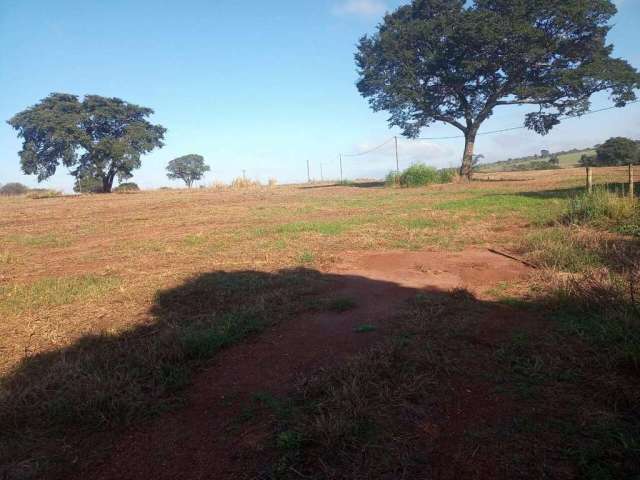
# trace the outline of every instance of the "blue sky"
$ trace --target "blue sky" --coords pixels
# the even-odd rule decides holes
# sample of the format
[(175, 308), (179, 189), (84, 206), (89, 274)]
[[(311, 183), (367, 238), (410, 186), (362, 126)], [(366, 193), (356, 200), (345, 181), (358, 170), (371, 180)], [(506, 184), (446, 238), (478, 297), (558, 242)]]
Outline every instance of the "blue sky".
[[(0, 13), (0, 183), (17, 181), (36, 186), (35, 178), (21, 175), (17, 153), (21, 144), (5, 120), (53, 92), (114, 96), (155, 109), (154, 121), (167, 127), (166, 146), (144, 157), (142, 168), (135, 172), (134, 181), (147, 188), (179, 184), (166, 179), (165, 165), (173, 158), (190, 153), (203, 154), (213, 170), (203, 182), (228, 181), (242, 174), (265, 181), (272, 176), (283, 182), (306, 180), (306, 160), (311, 162), (313, 177), (320, 178), (320, 163), (326, 177), (337, 177), (337, 154), (363, 150), (376, 145), (398, 132), (388, 129), (385, 113), (374, 114), (355, 89), (356, 73), (353, 57), (358, 37), (374, 29), (383, 12), (405, 2), (394, 0), (284, 0), (277, 1), (197, 0), (170, 1), (150, 0), (1, 0)], [(640, 103), (626, 108), (566, 121), (546, 138), (524, 130), (480, 138), (476, 149), (492, 161), (538, 152), (542, 147), (554, 150), (592, 145), (617, 134), (640, 139)], [(617, 1), (620, 11), (609, 39), (616, 46), (615, 53), (640, 68), (640, 0)], [(458, 166), (463, 144), (461, 140), (411, 142), (400, 140), (401, 167), (419, 160), (435, 166)], [(382, 176), (394, 166), (391, 144), (374, 154), (344, 160), (345, 177)], [(524, 109), (502, 107), (484, 126), (484, 131), (522, 125)], [(41, 186), (70, 190), (73, 181), (64, 168)], [(423, 136), (456, 135), (459, 131), (443, 125), (424, 130)], [(606, 96), (594, 98), (594, 108), (608, 106)]]

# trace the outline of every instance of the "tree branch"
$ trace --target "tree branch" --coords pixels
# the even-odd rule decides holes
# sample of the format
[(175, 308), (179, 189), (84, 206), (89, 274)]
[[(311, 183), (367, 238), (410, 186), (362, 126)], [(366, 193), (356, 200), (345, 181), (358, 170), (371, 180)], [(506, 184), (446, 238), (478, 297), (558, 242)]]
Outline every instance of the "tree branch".
[(434, 116), (434, 119), (442, 122), (447, 123), (459, 129), (464, 133), (466, 134), (468, 130), (465, 126), (456, 120), (450, 117), (440, 116)]

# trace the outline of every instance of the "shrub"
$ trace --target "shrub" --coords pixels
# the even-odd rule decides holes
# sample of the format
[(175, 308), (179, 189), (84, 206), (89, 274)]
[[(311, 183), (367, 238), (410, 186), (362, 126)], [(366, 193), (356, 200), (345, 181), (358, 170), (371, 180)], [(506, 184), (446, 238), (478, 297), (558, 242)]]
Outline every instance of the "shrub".
[(103, 193), (103, 184), (101, 179), (96, 177), (92, 175), (84, 175), (76, 178), (73, 189), (77, 193)]
[(252, 180), (242, 177), (238, 177), (232, 181), (231, 186), (234, 188), (247, 188), (260, 186), (260, 182), (256, 180)]
[(62, 192), (60, 191), (49, 189), (32, 189), (27, 192), (27, 197), (31, 199), (37, 199), (50, 198), (62, 196)]
[(455, 169), (446, 169), (438, 170), (432, 167), (427, 166), (421, 163), (417, 163), (406, 169), (398, 176), (396, 172), (391, 172), (387, 175), (386, 180), (387, 185), (400, 185), (404, 187), (411, 187), (424, 186), (436, 183), (440, 184), (452, 182), (456, 175)]
[(115, 188), (113, 192), (120, 193), (127, 193), (140, 191), (139, 187), (136, 183), (132, 182), (125, 182), (127, 183), (122, 183)]
[(270, 187), (274, 187), (277, 186), (278, 182), (278, 180), (274, 178), (269, 178), (268, 182), (268, 186)]
[(400, 184), (400, 176), (398, 172), (394, 171), (390, 171), (385, 178), (385, 184), (388, 186), (396, 186)]
[(446, 169), (442, 169), (438, 171), (440, 177), (439, 179), (439, 183), (450, 183), (454, 181), (458, 176), (458, 172), (457, 169), (453, 168), (450, 168)]
[(214, 189), (220, 190), (221, 189), (227, 188), (227, 186), (224, 182), (217, 180), (213, 182), (212, 182), (209, 188)]
[(412, 187), (423, 186), (435, 183), (437, 183), (439, 178), (437, 170), (433, 168), (420, 163), (417, 163), (403, 171), (400, 177), (400, 184), (405, 187)]
[(22, 184), (17, 182), (8, 183), (0, 188), (0, 195), (13, 196), (18, 195), (22, 195), (28, 192), (29, 188)]

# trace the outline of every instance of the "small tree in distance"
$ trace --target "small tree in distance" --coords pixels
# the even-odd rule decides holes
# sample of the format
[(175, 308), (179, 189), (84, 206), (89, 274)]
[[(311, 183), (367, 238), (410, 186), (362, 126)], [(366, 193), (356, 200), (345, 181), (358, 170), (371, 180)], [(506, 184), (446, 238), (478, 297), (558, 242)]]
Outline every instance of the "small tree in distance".
[(190, 154), (171, 160), (167, 167), (168, 174), (167, 175), (169, 179), (178, 179), (183, 180), (188, 188), (191, 188), (194, 181), (200, 180), (206, 172), (210, 171), (210, 167), (204, 163), (204, 158), (200, 155), (194, 154)]

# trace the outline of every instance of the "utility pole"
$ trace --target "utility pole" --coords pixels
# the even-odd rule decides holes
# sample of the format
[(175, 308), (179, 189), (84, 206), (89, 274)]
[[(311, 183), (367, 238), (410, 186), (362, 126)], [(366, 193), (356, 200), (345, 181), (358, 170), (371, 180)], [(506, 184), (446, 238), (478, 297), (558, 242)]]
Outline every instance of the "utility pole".
[(243, 180), (246, 180), (246, 170), (243, 169), (242, 171), (243, 173)]
[(310, 172), (310, 163), (308, 159), (307, 162), (307, 169), (308, 183), (311, 183)]
[(321, 179), (322, 183), (324, 181), (323, 176), (323, 164), (324, 163), (320, 162), (320, 167)]
[(394, 136), (395, 144), (395, 148), (396, 166), (396, 170), (398, 176), (399, 174), (399, 166), (398, 147), (398, 140), (397, 136)]
[(340, 181), (342, 184), (343, 180), (343, 176), (342, 161), (342, 154), (339, 155), (340, 174)]

